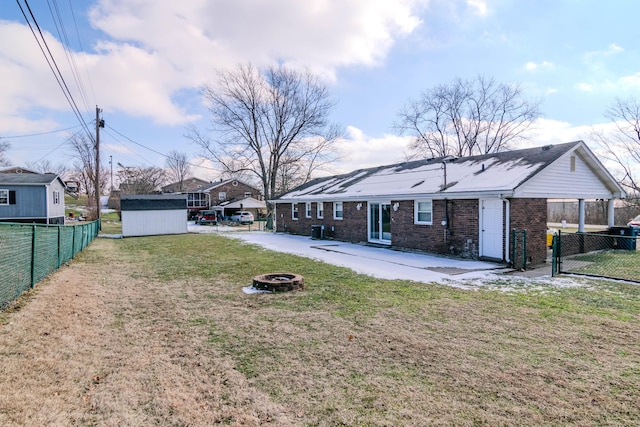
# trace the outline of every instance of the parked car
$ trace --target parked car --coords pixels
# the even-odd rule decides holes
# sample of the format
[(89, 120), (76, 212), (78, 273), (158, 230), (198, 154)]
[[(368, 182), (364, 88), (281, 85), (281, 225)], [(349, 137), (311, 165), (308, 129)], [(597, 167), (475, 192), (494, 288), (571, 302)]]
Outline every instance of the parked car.
[(244, 211), (240, 211), (235, 213), (230, 217), (231, 221), (240, 223), (241, 224), (252, 224), (254, 221), (254, 217), (252, 213), (250, 212)]
[(202, 211), (198, 216), (196, 220), (196, 224), (205, 225), (209, 224), (212, 225), (217, 225), (218, 221), (217, 214), (215, 211)]
[(640, 215), (638, 215), (630, 221), (627, 225), (627, 226), (631, 227), (635, 227), (640, 228)]

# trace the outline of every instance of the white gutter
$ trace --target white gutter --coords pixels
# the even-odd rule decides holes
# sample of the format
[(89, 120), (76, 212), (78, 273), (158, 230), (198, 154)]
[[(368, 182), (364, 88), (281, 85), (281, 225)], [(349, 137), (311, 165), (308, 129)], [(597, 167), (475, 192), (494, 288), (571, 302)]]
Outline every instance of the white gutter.
[(366, 200), (377, 201), (400, 200), (409, 200), (423, 198), (436, 200), (453, 199), (467, 199), (488, 198), (493, 197), (497, 198), (504, 197), (514, 197), (512, 188), (507, 190), (494, 190), (478, 192), (435, 193), (415, 193), (376, 195), (369, 195), (365, 194), (359, 195), (351, 195), (343, 197), (337, 195), (329, 197), (322, 195), (308, 195), (292, 198), (293, 197), (269, 200), (270, 203), (292, 203), (313, 202), (322, 201), (326, 202), (341, 201), (359, 201)]
[(505, 243), (506, 249), (505, 254), (506, 252), (505, 260), (510, 263), (510, 207), (510, 203), (509, 199), (503, 199), (505, 203)]

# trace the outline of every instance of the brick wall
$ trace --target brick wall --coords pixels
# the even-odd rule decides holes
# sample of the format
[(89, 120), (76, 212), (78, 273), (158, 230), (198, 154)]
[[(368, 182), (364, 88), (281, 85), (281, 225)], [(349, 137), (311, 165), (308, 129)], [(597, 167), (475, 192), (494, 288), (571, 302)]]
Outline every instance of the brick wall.
[[(289, 203), (277, 203), (276, 231), (294, 234), (311, 236), (311, 225), (324, 225), (324, 238), (357, 243), (367, 241), (367, 202), (343, 202), (343, 220), (333, 219), (333, 202), (323, 202), (323, 218), (317, 218), (317, 202), (311, 202), (311, 218), (306, 218), (305, 203), (297, 203), (298, 209), (298, 220), (292, 219), (292, 205)], [(361, 210), (357, 209), (357, 204), (361, 204)]]
[[(433, 200), (433, 225), (414, 225), (414, 200), (394, 200), (391, 205), (398, 203), (398, 211), (391, 211), (391, 230), (393, 247), (421, 250), (427, 252), (452, 255), (476, 259), (479, 255), (479, 202), (476, 198), (467, 200)], [(310, 236), (312, 225), (325, 225), (324, 234), (325, 238), (351, 242), (367, 242), (367, 216), (368, 206), (366, 202), (346, 202), (343, 204), (344, 220), (333, 220), (333, 203), (324, 202), (324, 219), (316, 218), (317, 206), (313, 201), (311, 208), (311, 218), (305, 218), (305, 203), (298, 203), (298, 221), (291, 218), (291, 204), (281, 203), (277, 205), (277, 231)], [(546, 199), (513, 199), (510, 203), (510, 229), (527, 230), (527, 255), (529, 264), (538, 264), (547, 260), (546, 233), (547, 214)], [(447, 212), (449, 217), (448, 230), (441, 224), (447, 216)], [(360, 210), (356, 209), (359, 203), (362, 205)]]
[[(545, 262), (547, 255), (546, 239), (547, 221), (547, 199), (510, 199), (510, 229), (523, 230), (527, 230), (526, 240), (527, 263), (535, 265)], [(510, 252), (513, 248), (514, 242), (510, 240)]]
[[(250, 193), (252, 198), (259, 200), (263, 199), (260, 191), (255, 188), (245, 184), (239, 181), (235, 181), (237, 185), (233, 185), (233, 180), (217, 187), (210, 191), (210, 199), (212, 205), (217, 205), (226, 200), (237, 200), (245, 198), (245, 193)], [(223, 200), (219, 199), (219, 192), (225, 192), (227, 197)]]
[[(400, 204), (397, 211), (392, 211), (392, 246), (422, 250), (428, 252), (453, 255), (471, 258), (478, 258), (478, 200), (433, 200), (433, 225), (420, 225), (414, 224), (414, 200), (409, 200), (391, 202)], [(441, 223), (446, 217), (447, 209), (449, 218), (449, 226), (448, 230)]]

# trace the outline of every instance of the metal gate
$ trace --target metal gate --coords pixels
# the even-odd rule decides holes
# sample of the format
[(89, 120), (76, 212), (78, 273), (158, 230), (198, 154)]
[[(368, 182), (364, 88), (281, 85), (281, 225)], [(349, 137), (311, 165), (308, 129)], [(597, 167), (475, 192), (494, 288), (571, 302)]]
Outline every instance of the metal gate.
[(640, 282), (640, 253), (637, 249), (637, 230), (629, 227), (613, 227), (605, 232), (595, 233), (559, 233), (553, 237), (552, 276), (559, 274), (576, 274), (588, 276), (609, 278)]

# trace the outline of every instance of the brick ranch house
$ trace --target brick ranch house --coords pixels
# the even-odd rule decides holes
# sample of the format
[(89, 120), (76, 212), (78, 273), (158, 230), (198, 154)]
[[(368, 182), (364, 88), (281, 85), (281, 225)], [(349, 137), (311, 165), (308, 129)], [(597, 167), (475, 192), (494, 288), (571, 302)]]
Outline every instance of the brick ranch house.
[(624, 198), (626, 193), (582, 140), (569, 143), (461, 158), (447, 157), (429, 159), (359, 170), (346, 174), (315, 179), (282, 195), (275, 200), (276, 231), (302, 235), (321, 232), (321, 237), (349, 242), (387, 245), (396, 248), (419, 250), (434, 253), (509, 262), (512, 247), (511, 230), (527, 230), (526, 251), (528, 264), (538, 264), (546, 261), (547, 199), (578, 199), (581, 212), (579, 230), (584, 231), (584, 199), (609, 199), (609, 225), (613, 226), (613, 208), (615, 199)]

